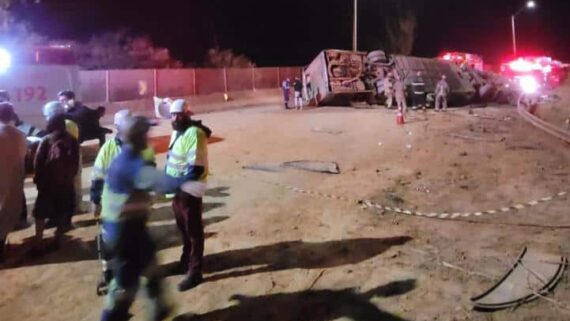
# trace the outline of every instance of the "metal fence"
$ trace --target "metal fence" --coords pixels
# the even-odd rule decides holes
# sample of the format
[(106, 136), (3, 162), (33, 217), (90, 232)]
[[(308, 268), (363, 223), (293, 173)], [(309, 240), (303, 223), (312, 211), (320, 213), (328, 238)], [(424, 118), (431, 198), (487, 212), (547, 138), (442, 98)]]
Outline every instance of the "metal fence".
[(239, 91), (251, 91), (259, 89), (266, 89), (279, 88), (283, 80), (287, 78), (293, 78), (301, 75), (301, 67), (271, 67), (269, 68), (240, 68), (218, 69), (162, 69), (87, 71), (80, 71), (80, 89), (81, 99), (86, 102), (112, 102), (127, 101), (148, 98), (153, 96), (166, 97), (206, 95), (217, 93), (227, 93)]

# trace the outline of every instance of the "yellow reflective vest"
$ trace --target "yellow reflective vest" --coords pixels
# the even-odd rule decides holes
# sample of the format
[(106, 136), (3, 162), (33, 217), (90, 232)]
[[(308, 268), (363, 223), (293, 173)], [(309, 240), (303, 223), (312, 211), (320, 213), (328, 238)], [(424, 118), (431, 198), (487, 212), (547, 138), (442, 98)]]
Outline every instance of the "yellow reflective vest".
[(193, 166), (199, 166), (204, 168), (203, 172), (197, 180), (206, 183), (208, 174), (208, 154), (207, 147), (208, 139), (206, 133), (198, 127), (192, 126), (187, 129), (184, 133), (177, 132), (173, 132), (170, 142), (170, 149), (167, 158), (166, 169), (166, 173), (170, 176), (177, 178), (184, 177), (188, 175)]
[[(108, 141), (102, 146), (97, 155), (94, 165), (91, 178), (92, 181), (97, 180), (104, 180), (112, 160), (120, 153), (121, 149), (120, 143), (117, 139), (113, 139)], [(144, 161), (154, 163), (155, 161), (155, 155), (154, 150), (150, 147), (142, 152), (142, 157)]]

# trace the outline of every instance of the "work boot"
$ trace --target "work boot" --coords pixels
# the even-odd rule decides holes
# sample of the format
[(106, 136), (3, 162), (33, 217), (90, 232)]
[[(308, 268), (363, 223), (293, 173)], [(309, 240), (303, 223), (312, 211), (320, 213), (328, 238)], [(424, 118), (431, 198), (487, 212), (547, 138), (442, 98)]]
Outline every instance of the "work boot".
[(178, 288), (179, 291), (182, 292), (189, 290), (197, 286), (203, 282), (203, 277), (201, 273), (193, 273), (185, 278), (183, 281), (179, 283)]
[(175, 308), (172, 306), (164, 306), (158, 311), (156, 313), (153, 318), (154, 321), (161, 321), (166, 320), (170, 317), (175, 313)]

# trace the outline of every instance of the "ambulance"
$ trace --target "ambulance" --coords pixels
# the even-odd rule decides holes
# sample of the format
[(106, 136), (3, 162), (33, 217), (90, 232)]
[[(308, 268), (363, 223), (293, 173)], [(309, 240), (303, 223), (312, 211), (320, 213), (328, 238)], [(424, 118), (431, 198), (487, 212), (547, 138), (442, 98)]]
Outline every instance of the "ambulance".
[(50, 46), (40, 46), (13, 48), (0, 48), (0, 90), (6, 90), (10, 97), (10, 101), (14, 106), (15, 110), (21, 121), (39, 128), (43, 128), (46, 122), (42, 112), (43, 105), (49, 101), (58, 99), (57, 93), (62, 90), (71, 90), (79, 94), (79, 68), (76, 62), (74, 54), (70, 46), (64, 45), (52, 45)]

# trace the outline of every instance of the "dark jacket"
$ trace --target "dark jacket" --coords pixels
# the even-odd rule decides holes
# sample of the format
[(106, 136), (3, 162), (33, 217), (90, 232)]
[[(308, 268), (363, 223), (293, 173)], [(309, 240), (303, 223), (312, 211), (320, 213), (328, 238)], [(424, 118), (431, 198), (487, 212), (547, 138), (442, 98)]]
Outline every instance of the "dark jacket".
[(91, 139), (98, 138), (101, 132), (106, 130), (100, 126), (100, 115), (98, 111), (89, 108), (85, 106), (80, 103), (76, 103), (76, 106), (70, 108), (67, 112), (68, 117), (76, 122), (80, 130), (80, 142)]

